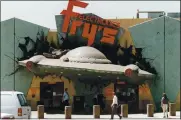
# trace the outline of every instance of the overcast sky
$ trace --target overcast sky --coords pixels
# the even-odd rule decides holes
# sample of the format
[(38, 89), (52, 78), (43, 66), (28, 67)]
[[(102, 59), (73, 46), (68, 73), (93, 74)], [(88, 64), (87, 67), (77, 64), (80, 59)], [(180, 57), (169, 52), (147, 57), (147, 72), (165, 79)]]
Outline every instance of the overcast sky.
[[(59, 15), (62, 10), (67, 8), (68, 1), (1, 1), (1, 21), (14, 17), (28, 21), (52, 29), (56, 29), (55, 16), (55, 15)], [(137, 9), (142, 10), (156, 11), (175, 12), (180, 12), (180, 1), (85, 1), (89, 3), (89, 4), (86, 9), (74, 7), (74, 11), (82, 13), (93, 13), (103, 18), (131, 18), (136, 17), (136, 15)], [(148, 17), (144, 14), (140, 14), (140, 17)]]

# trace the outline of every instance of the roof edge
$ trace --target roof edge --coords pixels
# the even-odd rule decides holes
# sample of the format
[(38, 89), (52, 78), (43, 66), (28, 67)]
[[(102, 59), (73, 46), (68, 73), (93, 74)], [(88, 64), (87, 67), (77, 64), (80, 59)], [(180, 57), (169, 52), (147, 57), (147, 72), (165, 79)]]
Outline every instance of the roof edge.
[(30, 23), (34, 25), (35, 25), (46, 28), (50, 30), (50, 28), (44, 26), (31, 22), (18, 18), (14, 17), (12, 18), (10, 18), (2, 21), (0, 22), (5, 22), (9, 20), (15, 20), (13, 19), (18, 20), (25, 22)]

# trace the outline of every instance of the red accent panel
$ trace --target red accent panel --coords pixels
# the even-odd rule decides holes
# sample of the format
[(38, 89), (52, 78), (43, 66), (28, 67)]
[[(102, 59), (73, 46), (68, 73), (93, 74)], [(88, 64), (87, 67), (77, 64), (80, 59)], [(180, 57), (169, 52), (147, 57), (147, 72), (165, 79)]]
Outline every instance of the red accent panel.
[(31, 70), (33, 65), (33, 62), (29, 61), (26, 63), (26, 68), (29, 70)]
[(132, 69), (129, 68), (125, 70), (125, 75), (129, 77), (130, 76), (132, 75)]

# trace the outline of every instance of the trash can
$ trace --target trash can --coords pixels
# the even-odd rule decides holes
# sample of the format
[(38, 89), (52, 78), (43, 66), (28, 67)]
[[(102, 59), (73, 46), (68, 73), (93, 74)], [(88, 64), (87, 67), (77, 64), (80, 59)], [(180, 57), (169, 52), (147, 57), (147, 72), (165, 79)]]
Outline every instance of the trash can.
[(75, 113), (79, 113), (83, 111), (84, 111), (84, 107), (85, 97), (83, 96), (74, 96), (73, 99), (73, 112)]

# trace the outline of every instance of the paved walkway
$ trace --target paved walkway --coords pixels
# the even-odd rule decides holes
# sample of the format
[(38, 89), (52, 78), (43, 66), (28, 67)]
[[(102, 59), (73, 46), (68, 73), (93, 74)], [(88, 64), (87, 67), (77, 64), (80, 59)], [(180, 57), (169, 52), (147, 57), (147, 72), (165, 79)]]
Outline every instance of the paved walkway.
[[(144, 118), (154, 120), (163, 118), (163, 113), (156, 113), (155, 112), (154, 117), (147, 117), (147, 115), (145, 114), (130, 114), (129, 113), (128, 118), (122, 118), (125, 119), (146, 119)], [(49, 118), (53, 119), (51, 118), (57, 119), (55, 118), (64, 119), (65, 115), (64, 117), (64, 114), (47, 114), (45, 113), (44, 115), (45, 119), (51, 119)], [(86, 119), (86, 120), (89, 119), (93, 119), (93, 115), (72, 115), (72, 119), (83, 119), (81, 120)], [(169, 119), (180, 119), (180, 112), (178, 112), (180, 111), (176, 112), (176, 116), (169, 116)], [(110, 119), (111, 116), (109, 115), (101, 115), (100, 118), (103, 119)], [(32, 118), (37, 118), (37, 111), (32, 111)], [(116, 119), (120, 118), (116, 115), (113, 117)]]

